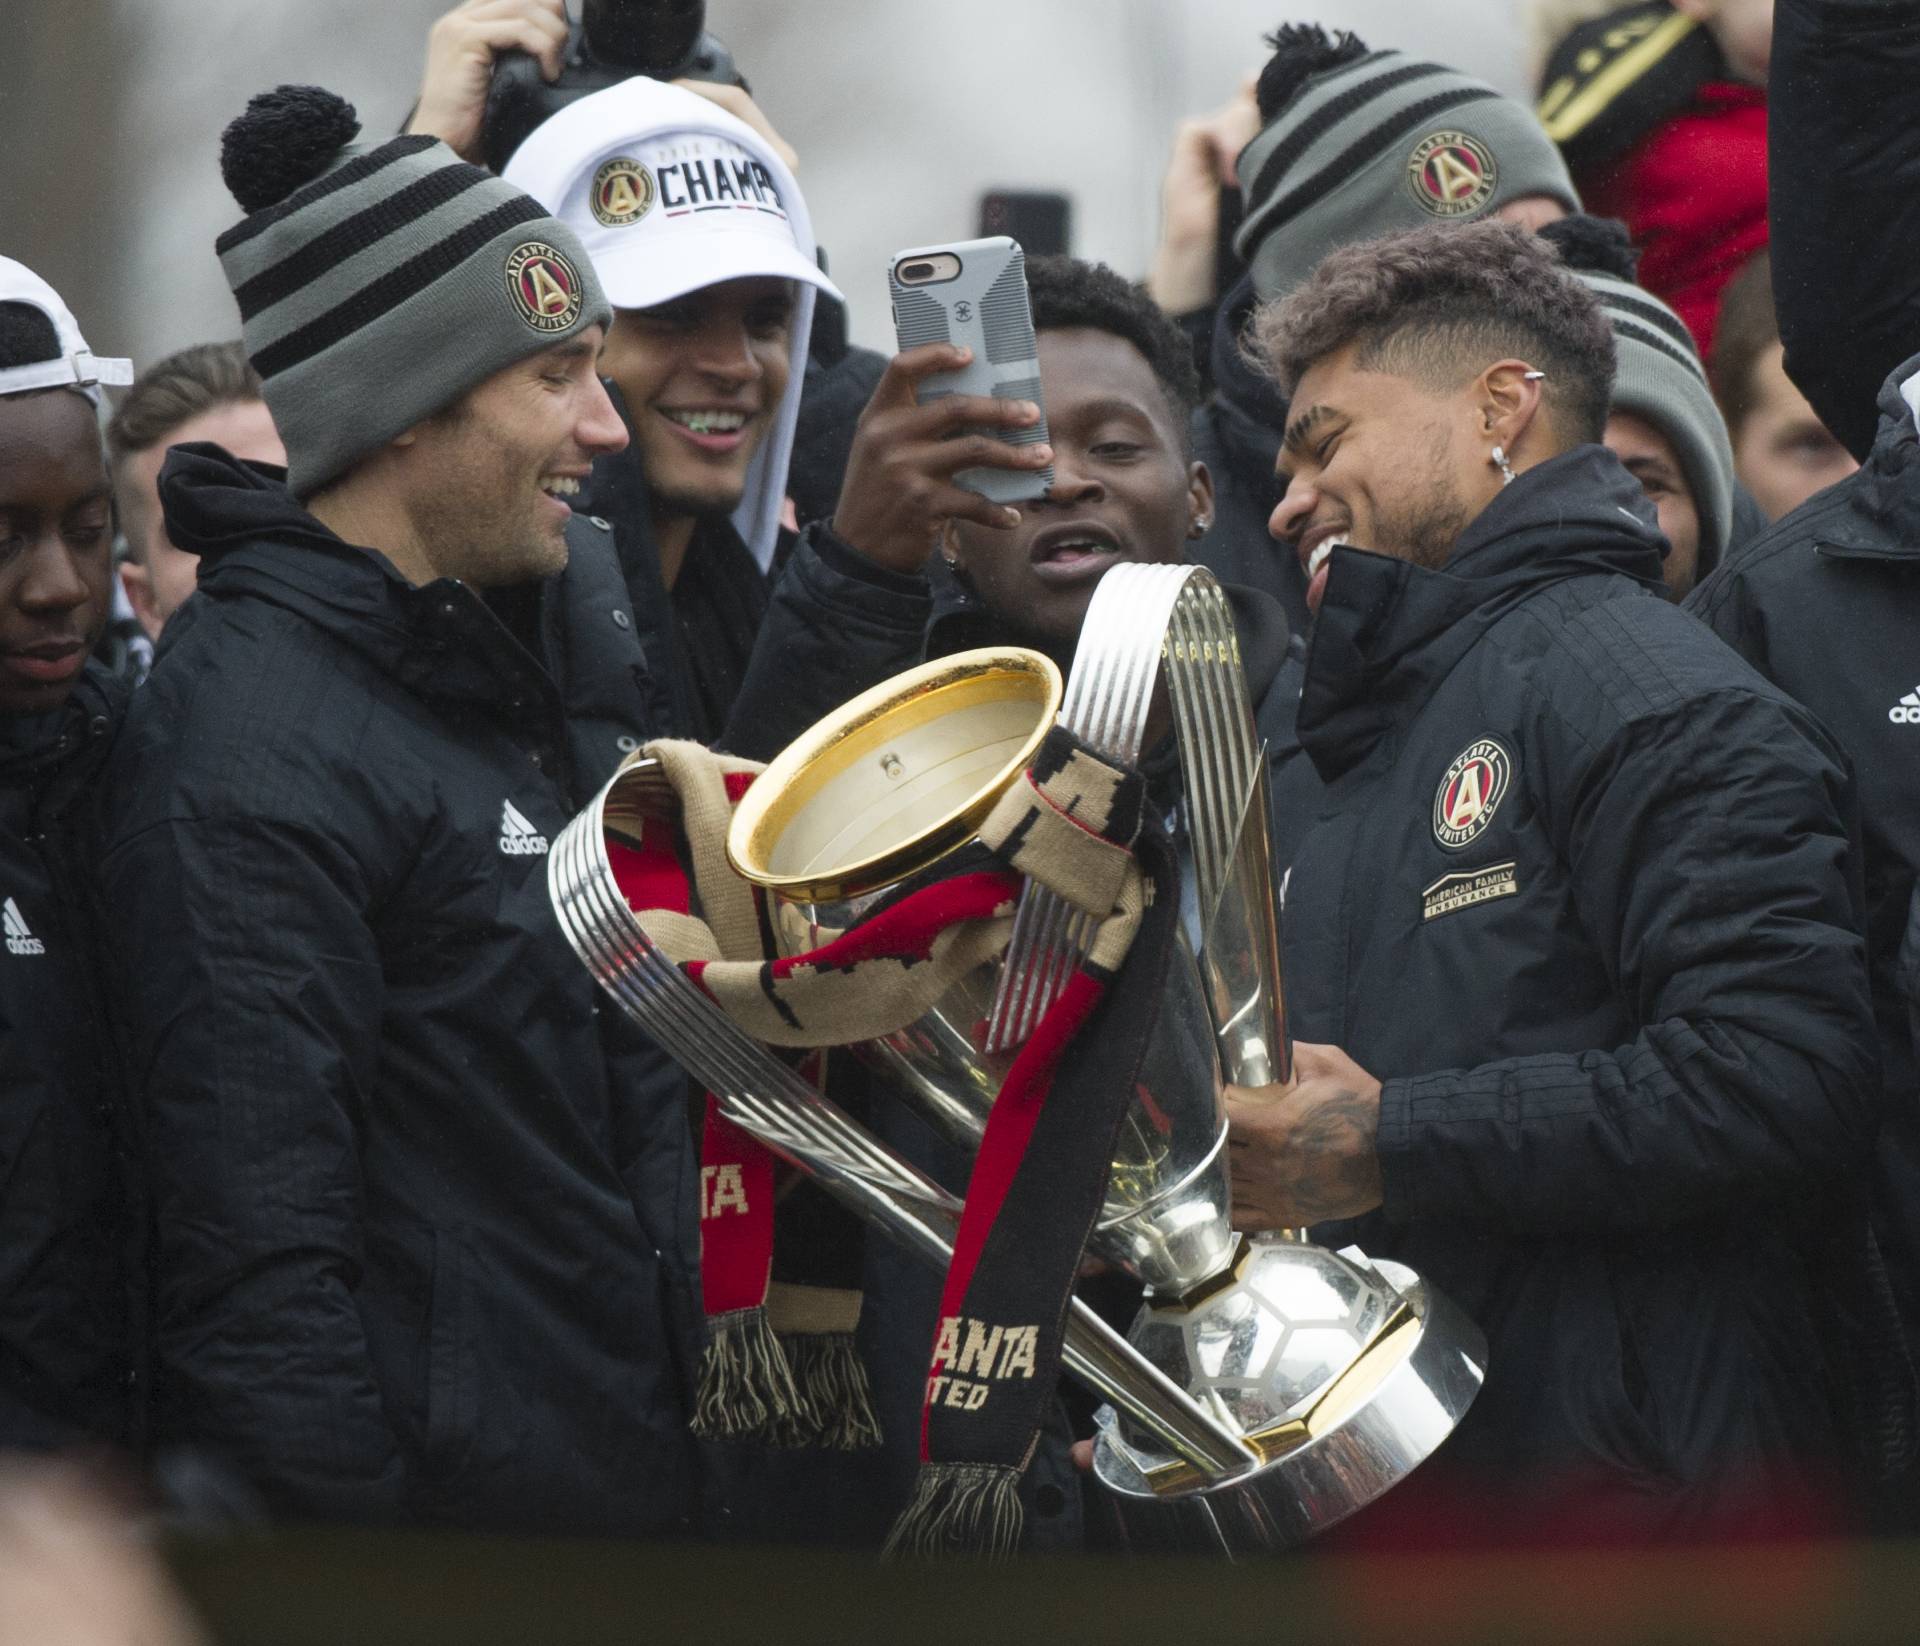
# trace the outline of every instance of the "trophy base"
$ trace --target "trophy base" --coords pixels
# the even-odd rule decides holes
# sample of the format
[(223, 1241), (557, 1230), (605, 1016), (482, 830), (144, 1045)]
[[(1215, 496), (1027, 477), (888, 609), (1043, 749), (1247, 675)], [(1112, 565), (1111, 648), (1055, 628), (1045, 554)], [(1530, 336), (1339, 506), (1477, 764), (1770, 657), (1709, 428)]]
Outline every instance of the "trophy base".
[(1124, 1543), (1137, 1554), (1208, 1553), (1236, 1558), (1295, 1546), (1361, 1509), (1406, 1476), (1439, 1447), (1475, 1399), (1484, 1376), (1485, 1338), (1468, 1317), (1409, 1268), (1386, 1260), (1367, 1260), (1374, 1273), (1397, 1292), (1402, 1306), (1305, 1411), (1246, 1436), (1261, 1463), (1228, 1480), (1211, 1480), (1173, 1457), (1129, 1443), (1112, 1406), (1100, 1409), (1093, 1472), (1112, 1497)]

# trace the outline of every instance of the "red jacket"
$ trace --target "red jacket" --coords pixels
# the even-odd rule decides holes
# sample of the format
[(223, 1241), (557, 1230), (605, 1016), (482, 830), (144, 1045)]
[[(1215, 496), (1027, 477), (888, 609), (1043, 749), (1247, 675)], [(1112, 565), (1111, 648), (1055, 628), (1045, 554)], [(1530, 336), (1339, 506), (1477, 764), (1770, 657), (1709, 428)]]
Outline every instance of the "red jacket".
[(1705, 358), (1709, 353), (1722, 288), (1750, 257), (1767, 246), (1767, 115), (1765, 91), (1742, 83), (1716, 82), (1701, 86), (1691, 107), (1645, 136), (1608, 176), (1582, 185), (1590, 212), (1624, 219), (1643, 253), (1639, 282), (1674, 307), (1688, 326)]

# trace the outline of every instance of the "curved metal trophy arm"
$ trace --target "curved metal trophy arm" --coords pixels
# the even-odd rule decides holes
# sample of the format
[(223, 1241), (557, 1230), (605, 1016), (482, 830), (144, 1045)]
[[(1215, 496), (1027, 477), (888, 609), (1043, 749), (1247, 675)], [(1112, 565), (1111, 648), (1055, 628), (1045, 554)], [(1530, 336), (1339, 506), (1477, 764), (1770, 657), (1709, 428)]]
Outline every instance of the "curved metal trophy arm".
[[(1158, 682), (1164, 674), (1173, 714), (1206, 950), (1200, 957), (1210, 983), (1223, 1072), (1234, 1085), (1265, 1085), (1290, 1075), (1273, 893), (1270, 810), (1264, 751), (1259, 741), (1229, 603), (1214, 575), (1199, 566), (1123, 564), (1101, 578), (1083, 624), (1059, 721), (1102, 753), (1131, 764), (1138, 761)], [(1087, 953), (1094, 924), (1044, 887), (1029, 884), (1020, 903), (986, 1039), (990, 1050), (1006, 1051), (1024, 1041)]]

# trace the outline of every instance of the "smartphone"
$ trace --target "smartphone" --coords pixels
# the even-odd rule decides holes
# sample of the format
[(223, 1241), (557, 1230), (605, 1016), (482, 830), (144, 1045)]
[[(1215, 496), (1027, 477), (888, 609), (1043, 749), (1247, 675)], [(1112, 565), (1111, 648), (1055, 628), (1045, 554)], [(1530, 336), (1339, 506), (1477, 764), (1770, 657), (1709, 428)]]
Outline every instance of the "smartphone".
[[(1030, 401), (1042, 408), (1039, 421), (1020, 430), (993, 430), (995, 437), (1019, 448), (1048, 441), (1022, 247), (1004, 236), (912, 249), (895, 255), (888, 272), (898, 346), (902, 350), (938, 342), (969, 347), (973, 357), (967, 368), (926, 378), (917, 392), (921, 404), (952, 393)], [(1052, 466), (1037, 471), (979, 467), (958, 471), (954, 483), (995, 501), (1010, 504), (1042, 498), (1053, 484)]]
[(978, 233), (983, 236), (1007, 235), (1018, 241), (1025, 251), (1033, 255), (1064, 255), (1070, 250), (1071, 202), (1067, 195), (1058, 191), (992, 190), (980, 196)]

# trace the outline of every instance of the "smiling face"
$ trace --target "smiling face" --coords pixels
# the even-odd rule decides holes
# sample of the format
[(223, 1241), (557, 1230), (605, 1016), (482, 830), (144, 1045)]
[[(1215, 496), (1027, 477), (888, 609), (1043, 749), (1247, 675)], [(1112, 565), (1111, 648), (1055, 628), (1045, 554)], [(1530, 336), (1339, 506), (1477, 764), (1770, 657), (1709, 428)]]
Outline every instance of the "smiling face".
[(1183, 426), (1144, 354), (1115, 333), (1088, 327), (1063, 327), (1037, 333), (1041, 388), (1053, 453), (1054, 483), (1045, 497), (1022, 505), (1020, 524), (1003, 531), (955, 521), (948, 527), (948, 550), (993, 617), (1013, 637), (1068, 661), (1095, 589), (1107, 570), (1122, 561), (1179, 562), (1197, 521), (1211, 513), (1212, 482), (1204, 465), (1187, 461)]
[(769, 430), (788, 386), (794, 298), (791, 282), (755, 276), (724, 282), (649, 309), (617, 310), (602, 368), (619, 386), (631, 420), (656, 519), (722, 517), (737, 507), (745, 492), (749, 464)]
[(1473, 383), (1445, 391), (1390, 371), (1365, 369), (1356, 364), (1358, 345), (1349, 345), (1313, 363), (1294, 386), (1291, 417), (1275, 469), (1286, 490), (1269, 523), (1272, 536), (1294, 548), (1308, 577), (1307, 605), (1316, 612), (1325, 594), (1329, 557), (1339, 543), (1435, 569), (1445, 563), (1459, 534), (1489, 501), (1500, 480), (1489, 468), (1487, 441), (1472, 437), (1476, 425)]
[(80, 393), (53, 389), (0, 398), (0, 716), (51, 712), (65, 700), (108, 619), (112, 532), (111, 498), (95, 409)]
[(572, 512), (567, 499), (578, 495), (596, 456), (622, 450), (627, 434), (596, 372), (602, 336), (597, 326), (498, 372), (445, 411), (417, 426), (398, 442), (406, 514), (431, 576), (458, 578), (482, 589), (535, 580), (560, 571), (567, 559), (565, 531)]

